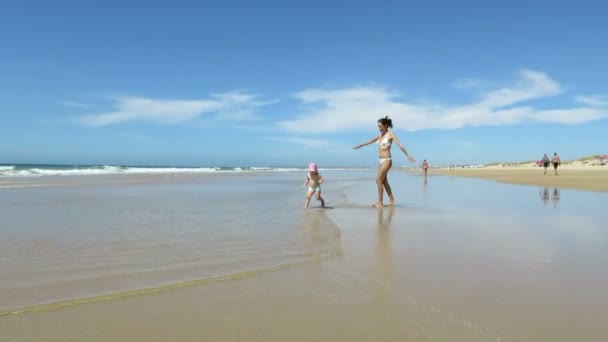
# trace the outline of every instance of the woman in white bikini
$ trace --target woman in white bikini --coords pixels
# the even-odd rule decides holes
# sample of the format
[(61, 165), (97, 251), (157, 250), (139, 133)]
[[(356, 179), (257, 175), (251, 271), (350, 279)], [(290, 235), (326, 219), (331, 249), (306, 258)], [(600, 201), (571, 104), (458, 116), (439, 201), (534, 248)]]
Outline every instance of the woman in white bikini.
[(405, 147), (401, 143), (395, 134), (388, 130), (393, 127), (391, 119), (387, 116), (378, 120), (378, 127), (380, 134), (376, 137), (354, 147), (355, 150), (375, 142), (378, 144), (379, 152), (379, 166), (376, 180), (378, 195), (378, 201), (373, 206), (378, 208), (383, 206), (383, 194), (385, 189), (390, 199), (387, 207), (391, 206), (396, 202), (389, 184), (387, 176), (389, 171), (392, 166), (392, 159), (390, 150), (393, 141), (397, 144), (411, 162), (417, 162), (414, 158), (410, 156)]

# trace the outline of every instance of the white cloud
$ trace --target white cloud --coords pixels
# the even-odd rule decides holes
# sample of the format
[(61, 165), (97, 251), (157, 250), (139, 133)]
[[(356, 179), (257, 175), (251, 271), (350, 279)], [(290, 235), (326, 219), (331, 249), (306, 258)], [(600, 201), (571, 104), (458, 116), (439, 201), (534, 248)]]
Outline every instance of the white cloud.
[(212, 94), (210, 99), (188, 100), (163, 100), (140, 97), (119, 97), (113, 98), (113, 111), (91, 115), (87, 115), (80, 118), (81, 123), (90, 126), (102, 126), (130, 121), (144, 121), (162, 124), (172, 124), (194, 119), (204, 114), (215, 114), (214, 118), (220, 120), (242, 121), (255, 119), (255, 108), (270, 103), (256, 100), (256, 96), (237, 92), (218, 94)]
[(323, 133), (374, 128), (376, 119), (388, 115), (393, 119), (397, 129), (415, 130), (434, 129), (455, 129), (470, 126), (478, 126), (491, 125), (496, 126), (518, 124), (527, 121), (535, 121), (551, 123), (574, 124), (603, 118), (607, 116), (606, 111), (598, 108), (581, 107), (562, 109), (540, 110), (528, 105), (524, 106), (518, 105), (523, 102), (559, 95), (562, 91), (561, 86), (544, 73), (530, 70), (523, 70), (518, 73), (518, 79), (510, 85), (496, 89), (477, 92), (478, 100), (466, 105), (449, 105), (417, 101), (403, 101), (398, 93), (379, 86), (359, 87), (344, 89), (310, 89), (294, 94), (294, 98), (300, 100), (305, 110), (298, 118), (280, 121), (277, 126), (290, 132), (303, 133)]
[(156, 138), (151, 136), (134, 133), (127, 133), (119, 135), (121, 138), (134, 141), (141, 142), (149, 143), (150, 142), (159, 142)]
[(320, 139), (314, 139), (294, 137), (265, 137), (264, 140), (278, 141), (280, 142), (293, 144), (306, 146), (307, 147), (327, 147), (330, 143), (329, 141)]
[(524, 70), (520, 72), (520, 79), (513, 85), (509, 87), (505, 87), (483, 94), (484, 100), (477, 105), (489, 108), (495, 108), (505, 106), (509, 106), (524, 101), (556, 95), (562, 91), (560, 85), (546, 75), (540, 72), (528, 70)]
[(452, 145), (461, 146), (461, 147), (466, 148), (475, 148), (479, 147), (478, 143), (469, 141), (454, 141), (449, 143)]
[(452, 83), (452, 87), (459, 89), (477, 89), (486, 88), (492, 85), (491, 84), (491, 83), (485, 80), (476, 79), (472, 78), (461, 78)]
[(535, 121), (549, 123), (554, 123), (556, 122), (566, 124), (577, 124), (601, 119), (606, 117), (606, 111), (603, 111), (596, 108), (574, 108), (570, 109), (565, 109), (543, 110), (535, 111), (531, 116)]
[(608, 97), (606, 96), (596, 95), (593, 95), (589, 96), (578, 96), (574, 99), (578, 102), (585, 105), (596, 107), (608, 107)]
[[(528, 121), (548, 123), (575, 124), (604, 118), (608, 116), (608, 97), (596, 95), (575, 97), (578, 105), (568, 108), (539, 109), (531, 105), (531, 101), (553, 97), (564, 92), (560, 84), (542, 72), (531, 70), (521, 70), (510, 84), (501, 86), (491, 86), (498, 83), (469, 78), (460, 79), (452, 85), (469, 92), (476, 98), (468, 103), (458, 105), (425, 99), (408, 99), (392, 89), (378, 85), (336, 89), (307, 89), (292, 95), (301, 104), (301, 111), (295, 116), (287, 117), (273, 126), (259, 129), (281, 129), (291, 133), (328, 133), (332, 132), (373, 129), (378, 118), (388, 115), (394, 120), (395, 128), (413, 131), (428, 129), (456, 129), (464, 127), (514, 125)], [(224, 93), (214, 93), (203, 99), (184, 100), (180, 99), (156, 99), (143, 97), (121, 96), (111, 98), (112, 111), (78, 117), (80, 124), (97, 127), (133, 121), (148, 122), (160, 124), (175, 124), (195, 119), (203, 116), (211, 120), (229, 121), (250, 127), (251, 121), (258, 119), (257, 110), (261, 107), (277, 102), (261, 100), (258, 96), (238, 91)], [(94, 108), (90, 105), (72, 101), (56, 101), (64, 105), (77, 108)], [(312, 146), (315, 142), (304, 139), (298, 142)], [(291, 137), (291, 143), (298, 143), (295, 137)]]
[(62, 105), (69, 107), (78, 108), (94, 108), (95, 106), (88, 104), (83, 103), (74, 101), (60, 100), (56, 100), (55, 102)]

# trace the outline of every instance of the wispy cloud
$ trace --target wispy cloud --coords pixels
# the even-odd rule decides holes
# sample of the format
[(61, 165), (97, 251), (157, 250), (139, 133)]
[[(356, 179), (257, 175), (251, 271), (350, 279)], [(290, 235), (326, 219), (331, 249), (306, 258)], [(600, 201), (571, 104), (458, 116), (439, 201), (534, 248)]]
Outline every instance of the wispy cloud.
[(452, 83), (452, 87), (459, 89), (480, 89), (487, 88), (491, 86), (491, 82), (485, 80), (470, 78), (461, 78)]
[(330, 145), (330, 142), (326, 140), (295, 137), (264, 137), (265, 140), (277, 141), (290, 144), (301, 145), (307, 147), (325, 147)]
[[(576, 124), (608, 117), (608, 98), (600, 95), (582, 96), (575, 97), (577, 105), (564, 108), (535, 108), (532, 101), (558, 96), (564, 92), (560, 84), (544, 73), (532, 70), (520, 70), (515, 79), (503, 86), (496, 86), (497, 82), (466, 78), (458, 80), (452, 85), (472, 95), (476, 99), (467, 104), (451, 104), (434, 100), (405, 98), (393, 89), (378, 85), (335, 89), (311, 88), (296, 93), (291, 96), (299, 102), (301, 110), (294, 116), (289, 116), (272, 127), (292, 133), (325, 133), (369, 129), (379, 117), (387, 115), (393, 118), (397, 129), (415, 130), (434, 129), (456, 129), (465, 127), (513, 125), (528, 121), (548, 123)], [(128, 122), (150, 122), (160, 124), (175, 124), (203, 117), (210, 120), (199, 120), (195, 122), (209, 124), (215, 120), (228, 121), (250, 127), (252, 120), (260, 119), (258, 112), (260, 107), (272, 104), (278, 100), (263, 100), (259, 96), (237, 91), (225, 93), (215, 93), (201, 99), (160, 99), (130, 96), (115, 96), (110, 98), (111, 110), (77, 117), (79, 124), (98, 127)], [(56, 101), (72, 108), (95, 108), (90, 105), (74, 101)], [(291, 143), (308, 144), (319, 144), (308, 139), (291, 137)]]
[(482, 94), (484, 98), (477, 106), (484, 107), (489, 109), (513, 105), (524, 101), (556, 95), (562, 92), (560, 85), (543, 73), (530, 70), (524, 70), (520, 72), (520, 77), (513, 85), (505, 87)]
[[(364, 129), (368, 129), (380, 117), (388, 115), (394, 119), (396, 127), (412, 131), (428, 129), (455, 129), (470, 126), (494, 126), (518, 124), (527, 121), (568, 124), (580, 123), (607, 117), (606, 109), (587, 106), (570, 108), (538, 109), (528, 105), (522, 106), (523, 102), (555, 96), (564, 92), (558, 83), (542, 72), (521, 69), (516, 80), (509, 85), (495, 89), (475, 91), (478, 101), (463, 105), (448, 105), (436, 102), (414, 101), (406, 101), (396, 92), (384, 87), (375, 86), (340, 89), (310, 89), (294, 94), (294, 98), (300, 101), (304, 109), (300, 116), (279, 122), (277, 126), (290, 132), (303, 133), (323, 133)], [(475, 81), (470, 84), (481, 84), (481, 81)], [(309, 122), (319, 123), (312, 127)]]
[(574, 99), (578, 102), (585, 105), (597, 107), (608, 107), (608, 96), (596, 95), (592, 95), (590, 96), (578, 96)]
[(56, 100), (55, 102), (64, 106), (68, 107), (85, 109), (88, 108), (95, 108), (95, 106), (90, 104), (83, 103), (74, 101), (60, 100)]
[(92, 115), (86, 115), (79, 118), (79, 122), (85, 125), (97, 127), (131, 121), (138, 121), (151, 122), (159, 124), (174, 124), (194, 119), (204, 115), (213, 115), (213, 119), (235, 121), (252, 120), (256, 119), (255, 108), (266, 105), (272, 102), (258, 100), (256, 96), (237, 92), (229, 92), (231, 93), (213, 94), (207, 99), (185, 100), (165, 100), (140, 97), (125, 96), (112, 98), (114, 110)]
[(326, 154), (336, 154), (342, 156), (355, 153), (351, 145), (338, 141), (339, 142), (322, 139), (317, 139), (293, 136), (285, 137), (271, 137), (264, 137), (263, 140), (275, 141), (295, 145), (306, 148), (320, 149)]
[(158, 142), (158, 139), (154, 137), (147, 135), (140, 134), (134, 133), (123, 133), (125, 134), (121, 134), (121, 138), (133, 141), (139, 142), (143, 142), (147, 143), (152, 142)]
[(454, 145), (463, 147), (464, 148), (475, 148), (479, 147), (478, 143), (469, 141), (454, 141), (449, 143), (451, 144), (449, 145)]

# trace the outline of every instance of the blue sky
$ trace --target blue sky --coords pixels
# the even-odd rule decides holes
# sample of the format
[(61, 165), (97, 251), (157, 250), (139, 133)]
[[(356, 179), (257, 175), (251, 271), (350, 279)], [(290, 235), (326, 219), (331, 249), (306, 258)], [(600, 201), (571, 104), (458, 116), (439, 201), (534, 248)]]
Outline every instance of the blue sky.
[[(63, 163), (214, 166), (304, 166), (313, 159), (321, 166), (373, 166), (377, 162), (375, 145), (355, 151), (351, 147), (377, 135), (376, 121), (387, 114), (393, 118), (394, 131), (415, 158), (429, 160), (433, 164), (531, 160), (557, 151), (565, 160), (608, 151), (608, 46), (605, 42), (608, 32), (608, 5), (602, 1), (303, 1), (191, 1), (23, 1), (3, 4), (0, 19), (0, 163)], [(397, 148), (392, 149), (397, 166), (411, 165)]]

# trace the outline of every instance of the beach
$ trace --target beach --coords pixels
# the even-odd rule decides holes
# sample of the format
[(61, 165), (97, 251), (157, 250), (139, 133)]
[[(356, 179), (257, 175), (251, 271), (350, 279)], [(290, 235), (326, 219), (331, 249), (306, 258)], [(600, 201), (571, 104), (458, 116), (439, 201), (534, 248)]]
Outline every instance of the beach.
[(377, 209), (370, 207), (375, 199), (375, 170), (320, 169), (327, 182), (321, 186), (328, 208), (321, 208), (314, 198), (309, 209), (303, 209), (305, 192), (301, 186), (306, 174), (303, 170), (268, 170), (199, 173), (173, 173), (23, 177), (0, 177), (0, 215), (2, 219), (0, 247), (0, 329), (4, 341), (311, 341), (350, 341), (359, 340), (406, 341), (600, 341), (608, 338), (604, 318), (608, 316), (608, 299), (604, 294), (608, 283), (608, 229), (602, 212), (608, 193), (575, 190), (549, 184), (532, 187), (499, 183), (486, 179), (435, 176), (435, 169), (427, 180), (414, 173), (391, 171), (389, 178), (397, 199), (395, 207)]
[(448, 168), (440, 168), (432, 169), (428, 172), (438, 175), (444, 175), (462, 177), (470, 177), (490, 179), (506, 183), (565, 188), (595, 191), (608, 192), (608, 167), (604, 166), (591, 167), (580, 166), (576, 165), (572, 166), (567, 165), (558, 167), (558, 174), (556, 177), (552, 166), (546, 170), (548, 174), (544, 175), (543, 168), (530, 165), (516, 167), (512, 166), (496, 166), (473, 168), (456, 168), (451, 170)]

